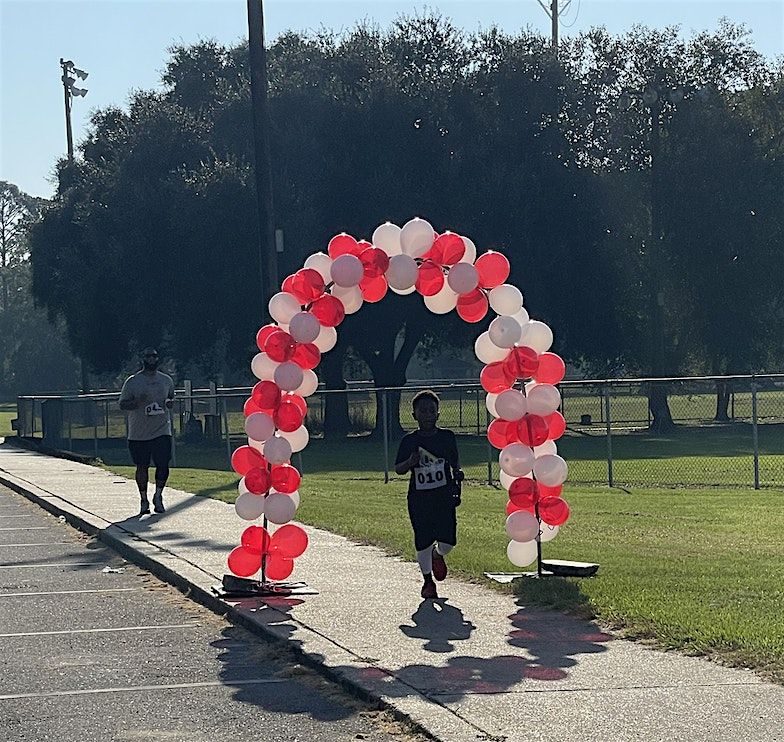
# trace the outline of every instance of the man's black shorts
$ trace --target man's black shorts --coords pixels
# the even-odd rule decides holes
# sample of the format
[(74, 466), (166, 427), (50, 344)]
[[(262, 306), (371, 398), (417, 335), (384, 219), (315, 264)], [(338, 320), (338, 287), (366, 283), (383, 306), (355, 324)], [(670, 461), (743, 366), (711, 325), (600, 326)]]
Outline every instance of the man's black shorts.
[(172, 438), (168, 435), (163, 435), (150, 440), (141, 441), (137, 440), (128, 440), (128, 446), (134, 465), (149, 468), (151, 459), (156, 467), (167, 467), (171, 459)]

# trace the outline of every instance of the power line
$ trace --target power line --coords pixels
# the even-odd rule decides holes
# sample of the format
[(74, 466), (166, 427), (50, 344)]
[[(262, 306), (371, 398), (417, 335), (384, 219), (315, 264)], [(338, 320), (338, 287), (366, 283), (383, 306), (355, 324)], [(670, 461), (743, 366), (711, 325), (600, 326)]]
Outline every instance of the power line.
[(540, 5), (551, 20), (551, 44), (553, 49), (557, 52), (559, 40), (559, 22), (561, 17), (570, 6), (573, 0), (568, 0), (559, 8), (559, 0), (550, 0), (549, 6), (542, 0), (536, 0)]

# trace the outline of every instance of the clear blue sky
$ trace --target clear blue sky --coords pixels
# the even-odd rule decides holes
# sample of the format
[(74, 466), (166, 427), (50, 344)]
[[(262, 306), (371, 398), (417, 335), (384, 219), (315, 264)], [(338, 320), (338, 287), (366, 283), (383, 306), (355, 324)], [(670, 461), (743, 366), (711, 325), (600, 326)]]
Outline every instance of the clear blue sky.
[[(82, 138), (89, 111), (109, 105), (126, 105), (130, 90), (157, 87), (169, 45), (212, 38), (229, 45), (247, 36), (246, 0), (0, 0), (0, 179), (15, 183), (25, 192), (46, 197), (53, 193), (51, 176), (55, 162), (66, 150), (59, 57), (70, 59), (89, 72), (87, 97), (74, 99), (73, 124), (75, 141)], [(270, 41), (287, 29), (347, 28), (365, 17), (385, 25), (401, 14), (429, 8), (440, 10), (458, 25), (470, 31), (496, 24), (512, 33), (527, 25), (549, 35), (549, 20), (536, 0), (431, 0), (426, 3), (395, 0), (265, 0), (267, 37)], [(713, 29), (722, 15), (750, 27), (756, 48), (771, 58), (784, 53), (784, 1), (774, 0), (574, 0), (562, 19), (562, 35), (604, 24), (613, 33), (623, 32), (636, 22), (655, 27), (678, 24), (687, 36), (693, 30)]]

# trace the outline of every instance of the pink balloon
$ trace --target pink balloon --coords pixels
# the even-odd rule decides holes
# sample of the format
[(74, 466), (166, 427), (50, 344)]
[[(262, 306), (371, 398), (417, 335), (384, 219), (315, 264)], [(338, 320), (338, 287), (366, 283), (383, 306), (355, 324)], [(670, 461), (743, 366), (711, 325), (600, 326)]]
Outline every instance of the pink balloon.
[(488, 300), (484, 292), (481, 289), (477, 288), (470, 292), (459, 296), (456, 306), (457, 313), (465, 322), (474, 323), (481, 321), (486, 316), (489, 305)]
[(479, 274), (479, 286), (490, 289), (500, 285), (505, 282), (509, 275), (510, 271), (510, 265), (508, 260), (503, 254), (493, 251), (488, 251), (482, 255), (476, 260), (475, 265)]
[(344, 254), (349, 254), (359, 256), (363, 248), (359, 244), (355, 238), (345, 233), (341, 233), (332, 238), (328, 245), (328, 253), (330, 257), (334, 259)]
[(345, 311), (343, 303), (338, 298), (328, 294), (326, 294), (315, 300), (310, 309), (311, 313), (318, 319), (321, 325), (328, 327), (336, 327), (342, 322), (345, 316)]
[(285, 557), (292, 558), (299, 557), (306, 549), (308, 545), (308, 537), (305, 531), (299, 526), (292, 524), (288, 524), (282, 526), (276, 530), (271, 543), (271, 550)]
[(545, 352), (539, 355), (539, 365), (534, 377), (538, 383), (557, 384), (564, 379), (565, 371), (565, 363), (557, 354), (549, 352)]
[(228, 566), (231, 572), (237, 576), (242, 577), (249, 577), (256, 573), (261, 567), (261, 555), (253, 553), (241, 545), (230, 552), (228, 559)]
[(429, 260), (425, 260), (419, 268), (418, 275), (416, 282), (416, 290), (423, 296), (432, 296), (436, 294), (443, 288), (444, 282), (444, 275), (440, 266)]

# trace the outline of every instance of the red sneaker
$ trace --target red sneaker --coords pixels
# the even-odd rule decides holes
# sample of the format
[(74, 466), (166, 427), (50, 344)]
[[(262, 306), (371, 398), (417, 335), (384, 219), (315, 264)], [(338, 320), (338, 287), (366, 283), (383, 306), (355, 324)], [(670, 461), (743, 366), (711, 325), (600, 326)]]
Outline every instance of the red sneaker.
[(426, 580), (423, 585), (421, 592), (421, 597), (424, 599), (438, 599), (437, 589), (435, 583), (431, 580)]
[(448, 569), (445, 561), (442, 555), (438, 553), (434, 545), (432, 552), (432, 573), (435, 580), (439, 581), (443, 581), (447, 575)]

